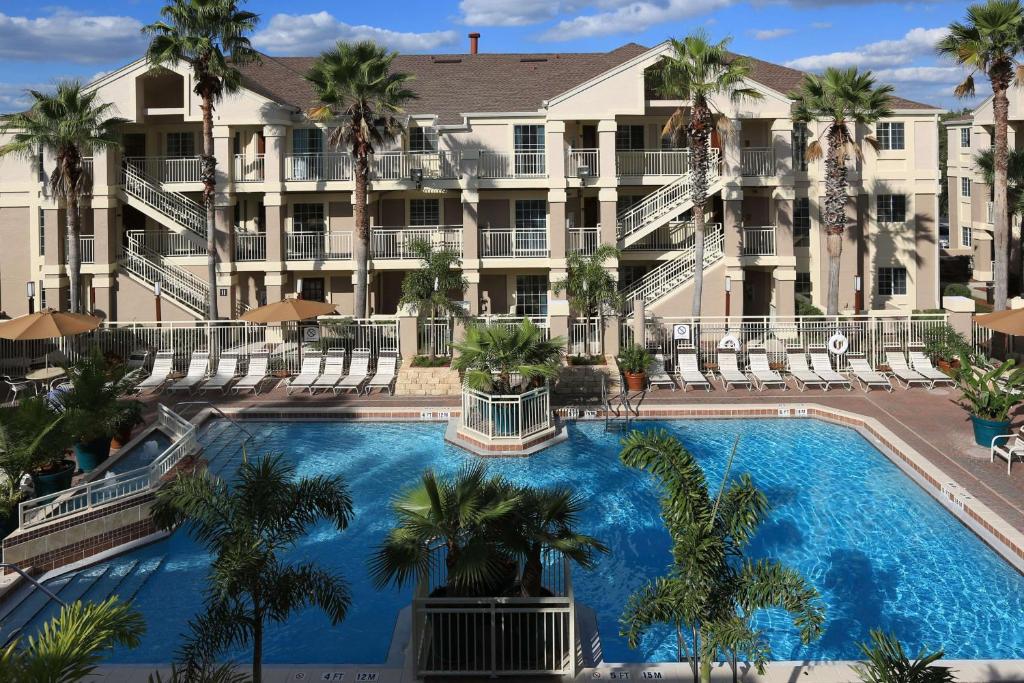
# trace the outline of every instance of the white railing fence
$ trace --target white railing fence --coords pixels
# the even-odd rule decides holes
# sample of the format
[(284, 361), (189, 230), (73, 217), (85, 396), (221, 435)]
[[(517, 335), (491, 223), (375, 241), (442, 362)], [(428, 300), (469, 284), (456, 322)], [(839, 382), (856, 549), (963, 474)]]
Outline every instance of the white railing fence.
[(572, 149), (570, 148), (567, 153), (567, 161), (565, 171), (566, 177), (595, 177), (600, 175), (600, 153), (598, 149)]
[[(81, 264), (91, 264), (95, 262), (95, 235), (79, 235), (79, 255)], [(69, 252), (70, 239), (65, 235), (65, 261)]]
[(237, 231), (234, 236), (234, 259), (241, 262), (250, 261), (264, 261), (266, 258), (266, 234), (264, 233)]
[(201, 205), (182, 194), (166, 190), (160, 187), (160, 182), (133, 165), (130, 160), (122, 168), (122, 186), (125, 193), (133, 197), (189, 230), (204, 238), (206, 234), (206, 213)]
[(775, 225), (768, 226), (744, 226), (742, 233), (742, 255), (776, 255)]
[(201, 183), (201, 159), (197, 156), (193, 157), (126, 157), (124, 160), (127, 165), (135, 169), (140, 174), (159, 183)]
[(567, 236), (567, 253), (577, 253), (586, 256), (592, 255), (596, 250), (600, 243), (599, 227), (581, 227), (577, 228), (569, 228)]
[(463, 255), (463, 231), (461, 226), (443, 226), (439, 225), (395, 228), (372, 228), (370, 238), (371, 258), (381, 260), (414, 259), (420, 258), (412, 248), (416, 241), (426, 241), (436, 250), (448, 250)]
[(191, 310), (201, 314), (206, 313), (210, 288), (207, 282), (189, 271), (166, 261), (159, 253), (149, 251), (130, 237), (122, 250), (119, 264), (128, 272), (148, 284), (152, 284), (159, 280), (162, 284), (163, 292)]
[[(632, 244), (626, 246), (624, 250), (629, 251), (658, 250), (678, 250), (693, 246), (694, 231), (693, 222), (673, 222), (660, 227)], [(710, 231), (716, 224), (706, 225), (706, 230)]]
[(452, 328), (448, 318), (420, 318), (417, 324), (417, 354), (422, 355), (428, 355), (432, 352), (437, 356), (451, 356)]
[[(623, 299), (623, 310), (626, 315), (632, 314), (635, 301), (639, 299), (648, 304), (674, 290), (691, 277), (695, 271), (696, 259), (695, 247), (691, 246), (683, 250), (682, 254), (676, 258), (663, 263), (646, 273), (621, 291)], [(719, 260), (723, 256), (724, 242), (724, 233), (719, 223), (706, 227), (703, 268)]]
[(542, 177), (546, 176), (545, 151), (515, 152), (502, 152), (480, 151), (478, 177), (489, 179), (502, 179)]
[(292, 181), (347, 181), (352, 179), (353, 169), (352, 158), (348, 153), (315, 154), (293, 154), (285, 156), (285, 180)]
[(174, 257), (205, 256), (206, 252), (205, 245), (187, 235), (171, 231), (149, 230), (130, 230), (126, 233), (128, 238), (147, 250), (161, 256)]
[(343, 260), (351, 259), (353, 254), (353, 235), (351, 231), (339, 232), (325, 232), (312, 231), (308, 232), (290, 232), (286, 234), (286, 259), (291, 260), (328, 260), (332, 259)]
[(497, 257), (530, 258), (545, 257), (549, 254), (546, 228), (496, 228), (484, 227), (479, 229), (479, 248), (481, 257)]
[(757, 148), (745, 148), (741, 150), (741, 159), (742, 175), (750, 177), (770, 177), (776, 175), (774, 152), (771, 147), (761, 147)]
[(234, 161), (233, 177), (235, 182), (262, 182), (265, 177), (265, 156), (262, 154), (248, 155), (244, 154), (235, 154)]
[(617, 175), (622, 176), (669, 175), (677, 176), (686, 173), (690, 170), (690, 150), (650, 150), (620, 151), (616, 153)]
[[(690, 199), (692, 181), (689, 171), (672, 182), (664, 185), (648, 195), (636, 204), (620, 212), (617, 217), (619, 238), (624, 238), (646, 226), (656, 219), (661, 218), (674, 211), (679, 211)], [(709, 167), (709, 183), (714, 184), (719, 179), (719, 155), (717, 149), (712, 149)]]
[(519, 394), (503, 395), (492, 395), (464, 387), (462, 394), (462, 427), (469, 432), (492, 441), (512, 440), (517, 441), (550, 428), (552, 424), (550, 405), (550, 391), (546, 385)]
[(570, 355), (599, 355), (602, 351), (602, 331), (601, 319), (594, 317), (588, 321), (583, 319), (576, 319), (572, 321), (569, 332), (569, 346), (568, 351)]
[(418, 169), (422, 171), (424, 178), (443, 179), (454, 179), (460, 177), (461, 152), (444, 150), (433, 152), (379, 152), (374, 155), (373, 162), (373, 173), (375, 178), (379, 180), (393, 180), (398, 181), (411, 179), (411, 169)]

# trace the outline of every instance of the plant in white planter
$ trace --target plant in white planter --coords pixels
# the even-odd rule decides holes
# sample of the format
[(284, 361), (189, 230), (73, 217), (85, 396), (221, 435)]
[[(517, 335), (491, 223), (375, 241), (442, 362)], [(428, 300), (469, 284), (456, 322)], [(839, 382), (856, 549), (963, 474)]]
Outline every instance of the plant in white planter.
[(495, 395), (517, 394), (538, 381), (555, 378), (558, 373), (559, 362), (566, 342), (564, 338), (545, 339), (542, 329), (526, 318), (516, 327), (501, 325), (473, 325), (467, 328), (464, 342), (453, 344), (460, 354), (453, 362), (453, 367), (463, 373), (468, 386), (473, 389)]

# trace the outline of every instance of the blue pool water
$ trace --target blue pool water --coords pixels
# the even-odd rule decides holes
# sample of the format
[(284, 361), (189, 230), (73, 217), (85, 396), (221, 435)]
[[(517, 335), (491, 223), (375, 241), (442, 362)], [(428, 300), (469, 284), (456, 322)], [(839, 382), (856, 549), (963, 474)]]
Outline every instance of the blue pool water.
[[(753, 555), (775, 557), (799, 569), (823, 593), (828, 619), (823, 639), (802, 647), (783, 613), (760, 614), (776, 659), (856, 659), (856, 641), (866, 639), (869, 627), (892, 630), (915, 652), (920, 645), (943, 646), (949, 658), (1024, 658), (1024, 579), (853, 430), (812, 420), (726, 420), (641, 423), (643, 429), (663, 427), (676, 434), (701, 462), (713, 484), (718, 482), (735, 435), (741, 436), (733, 474), (748, 471), (773, 505), (770, 518), (753, 542)], [(340, 535), (324, 524), (313, 529), (291, 556), (314, 560), (346, 577), (355, 599), (343, 625), (332, 630), (324, 616), (311, 610), (268, 632), (264, 659), (274, 663), (385, 662), (397, 612), (410, 601), (409, 591), (375, 590), (368, 579), (365, 559), (393, 523), (385, 502), (416, 481), (423, 468), (452, 472), (471, 457), (444, 442), (441, 424), (266, 423), (251, 426), (263, 451), (284, 453), (297, 464), (299, 475), (342, 474), (348, 482), (355, 502), (355, 523)], [(659, 518), (655, 484), (648, 476), (623, 467), (617, 459), (619, 435), (605, 433), (601, 424), (571, 425), (569, 441), (528, 459), (487, 460), (488, 469), (520, 482), (541, 486), (569, 482), (589, 500), (583, 530), (603, 540), (612, 550), (593, 572), (573, 571), (577, 599), (596, 610), (606, 662), (671, 661), (674, 641), (666, 630), (653, 633), (634, 651), (618, 635), (618, 619), (628, 595), (650, 577), (662, 574), (669, 561), (668, 537)], [(188, 619), (199, 609), (209, 557), (182, 532), (60, 582), (63, 591), (88, 598), (112, 590), (134, 598), (147, 618), (148, 631), (139, 649), (114, 653), (115, 662), (166, 662)], [(231, 470), (228, 455), (220, 455), (210, 467)]]
[(154, 429), (143, 439), (131, 447), (129, 451), (118, 457), (114, 464), (110, 466), (109, 471), (115, 474), (127, 472), (150, 464), (171, 445), (172, 441), (168, 436), (158, 429)]

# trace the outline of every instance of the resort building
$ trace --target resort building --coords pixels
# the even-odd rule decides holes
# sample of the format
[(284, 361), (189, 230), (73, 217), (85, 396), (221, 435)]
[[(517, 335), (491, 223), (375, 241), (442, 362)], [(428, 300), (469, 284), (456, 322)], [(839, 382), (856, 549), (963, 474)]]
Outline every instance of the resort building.
[[(610, 264), (630, 302), (642, 300), (648, 315), (689, 315), (694, 266), (686, 149), (674, 149), (661, 132), (667, 119), (682, 102), (659, 99), (644, 76), (671, 48), (627, 44), (604, 54), (478, 54), (474, 46), (469, 54), (399, 55), (393, 67), (415, 77), (405, 136), (374, 156), (368, 201), (372, 223), (369, 301), (373, 315), (395, 314), (404, 273), (418, 266), (408, 247), (416, 236), (460, 250), (469, 287), (465, 300), (472, 315), (567, 316), (567, 303), (550, 286), (565, 274), (567, 256), (608, 242), (622, 248), (621, 259)], [(91, 158), (91, 194), (82, 215), (83, 302), (111, 320), (152, 320), (154, 282), (161, 282), (164, 320), (204, 318), (210, 286), (216, 289), (221, 317), (292, 294), (332, 302), (345, 314), (353, 314), (353, 179), (349, 151), (328, 147), (328, 127), (311, 122), (306, 113), (316, 100), (304, 76), (316, 57), (264, 57), (261, 65), (244, 67), (243, 89), (216, 106), (215, 130), (218, 279), (206, 281), (205, 222), (200, 183), (201, 115), (188, 68), (155, 71), (142, 59), (95, 80), (92, 87), (126, 119), (122, 153)], [(705, 315), (793, 315), (798, 295), (824, 309), (828, 259), (819, 217), (824, 193), (823, 163), (806, 159), (806, 144), (821, 134), (822, 126), (794, 124), (787, 94), (799, 87), (802, 72), (755, 59), (749, 85), (764, 94), (760, 101), (715, 104), (729, 120), (727, 132), (712, 139), (718, 169), (710, 188), (703, 310)], [(928, 309), (938, 307), (938, 108), (894, 96), (892, 117), (854, 131), (864, 154), (850, 162), (849, 227), (842, 257), (840, 309)], [(35, 306), (67, 307), (65, 220), (46, 183), (53, 161), (41, 155), (35, 162), (7, 158), (0, 163), (0, 309), (12, 316), (26, 313), (28, 283), (33, 283)], [(975, 235), (984, 214), (975, 214)]]

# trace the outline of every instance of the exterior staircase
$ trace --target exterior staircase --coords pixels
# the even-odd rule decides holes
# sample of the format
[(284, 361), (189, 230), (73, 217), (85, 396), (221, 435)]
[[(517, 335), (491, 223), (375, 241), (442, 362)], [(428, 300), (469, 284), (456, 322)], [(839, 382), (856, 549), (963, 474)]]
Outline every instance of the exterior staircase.
[[(693, 278), (696, 267), (695, 249), (692, 245), (685, 248), (679, 256), (658, 266), (619, 292), (624, 297), (623, 316), (632, 316), (634, 302), (639, 299), (649, 306), (680, 287)], [(724, 233), (721, 226), (716, 224), (707, 226), (705, 237), (704, 259), (700, 267), (705, 268), (722, 259), (724, 252)]]
[(148, 217), (188, 237), (197, 244), (205, 247), (207, 231), (205, 208), (199, 203), (180, 193), (165, 190), (159, 182), (148, 176), (139, 168), (131, 164), (125, 164), (122, 170), (121, 199)]
[(201, 319), (206, 317), (210, 290), (207, 282), (189, 271), (166, 261), (160, 254), (145, 247), (134, 237), (129, 236), (126, 245), (123, 247), (119, 261), (120, 268), (132, 278), (151, 287), (156, 281), (160, 281), (162, 293), (184, 309)]

